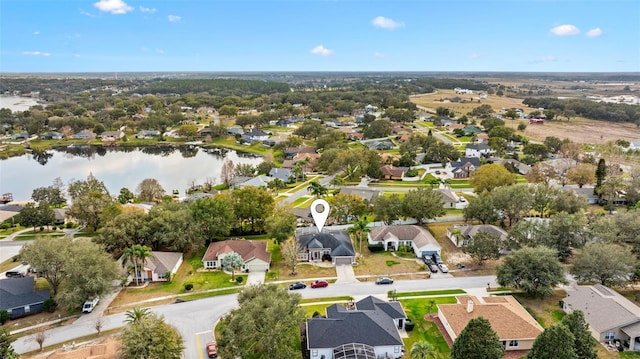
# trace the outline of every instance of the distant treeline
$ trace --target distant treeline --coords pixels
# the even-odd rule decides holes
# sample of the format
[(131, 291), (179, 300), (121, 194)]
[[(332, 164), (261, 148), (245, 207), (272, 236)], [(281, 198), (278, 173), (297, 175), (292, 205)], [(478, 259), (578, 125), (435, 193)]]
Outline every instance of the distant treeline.
[(140, 93), (167, 94), (181, 94), (206, 92), (213, 95), (224, 96), (240, 96), (260, 94), (267, 94), (281, 93), (290, 91), (290, 86), (286, 83), (255, 80), (223, 79), (190, 79), (186, 80), (162, 80), (150, 83), (140, 87), (136, 91)]
[(106, 86), (129, 86), (136, 85), (143, 82), (140, 80), (125, 80), (112, 78), (110, 79), (98, 79), (94, 78), (90, 79), (68, 78), (38, 78), (34, 77), (14, 78), (2, 77), (0, 80), (0, 93), (18, 91), (21, 93), (29, 93), (33, 91), (40, 91), (41, 95), (56, 92), (64, 92), (68, 94), (78, 93), (83, 91), (102, 88)]
[(547, 110), (554, 110), (561, 115), (578, 115), (589, 119), (600, 120), (615, 122), (632, 122), (640, 125), (640, 106), (634, 105), (599, 102), (583, 99), (560, 99), (547, 97), (545, 98), (527, 98), (522, 102), (526, 105), (533, 108), (544, 108)]

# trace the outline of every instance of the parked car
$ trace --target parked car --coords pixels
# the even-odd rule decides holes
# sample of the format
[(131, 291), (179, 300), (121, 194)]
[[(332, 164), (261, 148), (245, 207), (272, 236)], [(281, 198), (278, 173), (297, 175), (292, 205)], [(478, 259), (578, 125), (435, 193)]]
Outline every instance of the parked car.
[(441, 173), (441, 171), (437, 170), (436, 169), (435, 174), (440, 175)]
[(95, 298), (91, 298), (84, 303), (82, 308), (82, 312), (85, 313), (91, 313), (98, 304), (99, 302), (99, 298), (97, 297), (93, 297)]
[(444, 263), (443, 262), (439, 254), (438, 253), (434, 253), (432, 256), (433, 261), (438, 265), (442, 263)]
[(438, 272), (438, 267), (435, 263), (430, 257), (424, 255), (423, 260), (425, 264), (429, 269), (432, 273), (434, 273)]
[(217, 358), (217, 347), (216, 343), (212, 342), (210, 342), (206, 344), (206, 348), (207, 354), (209, 358)]
[(441, 263), (439, 264), (438, 265), (439, 269), (443, 272), (441, 273), (448, 273), (448, 268), (446, 264), (442, 263)]
[(24, 272), (20, 271), (7, 271), (4, 275), (8, 278), (18, 278), (25, 277), (26, 274)]
[(379, 278), (374, 282), (378, 285), (391, 284), (393, 284), (394, 280), (388, 277), (381, 277), (383, 278)]
[(460, 197), (459, 200), (459, 202), (464, 202), (462, 203), (466, 202), (466, 199), (464, 197)]
[(306, 284), (305, 284), (301, 282), (297, 282), (293, 284), (292, 283), (289, 287), (289, 290), (293, 290), (302, 289), (306, 288)]
[(327, 287), (329, 283), (325, 280), (317, 280), (311, 283), (311, 288), (316, 288)]

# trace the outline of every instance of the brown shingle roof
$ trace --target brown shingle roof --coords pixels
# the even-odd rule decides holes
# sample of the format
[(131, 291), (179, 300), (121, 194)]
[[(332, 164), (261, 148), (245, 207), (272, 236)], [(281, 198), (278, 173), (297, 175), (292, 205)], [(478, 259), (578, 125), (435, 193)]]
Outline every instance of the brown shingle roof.
[(225, 240), (227, 241), (215, 242), (210, 244), (202, 260), (205, 261), (213, 261), (217, 260), (219, 254), (234, 252), (238, 253), (245, 262), (250, 260), (253, 258), (258, 258), (270, 264), (271, 254), (267, 251), (266, 242), (264, 241), (242, 240)]
[(380, 169), (384, 176), (403, 177), (404, 173), (404, 170), (402, 169), (397, 168), (392, 165), (384, 165), (380, 167)]
[[(470, 320), (479, 317), (487, 319), (501, 340), (520, 339), (533, 339), (542, 333), (543, 329), (527, 311), (511, 296), (479, 298), (472, 296), (457, 296), (459, 304), (445, 304), (437, 305), (442, 316), (441, 320), (448, 322), (451, 328), (457, 336), (466, 326)], [(467, 309), (469, 300), (473, 301), (473, 310), (469, 313)]]

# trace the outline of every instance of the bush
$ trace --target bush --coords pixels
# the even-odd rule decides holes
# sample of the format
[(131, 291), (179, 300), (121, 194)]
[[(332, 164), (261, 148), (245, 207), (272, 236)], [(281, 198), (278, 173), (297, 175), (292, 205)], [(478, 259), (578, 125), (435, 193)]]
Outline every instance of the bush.
[(10, 228), (11, 228), (11, 224), (6, 222), (4, 222), (0, 224), (0, 230), (6, 230)]
[(0, 325), (2, 325), (6, 323), (10, 318), (8, 311), (4, 310), (0, 310)]
[(190, 291), (193, 287), (193, 284), (191, 283), (185, 283), (184, 287), (186, 291)]
[(235, 279), (238, 284), (241, 284), (243, 282), (244, 278), (245, 277), (239, 276), (238, 275)]
[(58, 305), (56, 301), (52, 298), (50, 298), (43, 302), (43, 310), (50, 313), (53, 313), (56, 309)]
[(370, 244), (368, 245), (368, 249), (372, 252), (379, 252), (384, 251), (384, 244), (380, 243), (381, 244)]
[(412, 169), (408, 171), (407, 172), (405, 176), (410, 177), (414, 177), (418, 176), (419, 172), (417, 169)]
[(42, 232), (44, 231), (44, 227), (42, 225), (40, 228), (39, 226), (39, 231)]
[(67, 223), (65, 224), (67, 225), (65, 225), (67, 229), (69, 229), (73, 228), (73, 223), (69, 222)]

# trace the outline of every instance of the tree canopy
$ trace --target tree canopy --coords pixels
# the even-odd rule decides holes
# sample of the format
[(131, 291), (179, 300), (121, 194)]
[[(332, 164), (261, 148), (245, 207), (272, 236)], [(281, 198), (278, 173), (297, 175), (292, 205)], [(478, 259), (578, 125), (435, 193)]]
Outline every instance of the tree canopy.
[(451, 359), (500, 359), (504, 357), (505, 350), (498, 336), (491, 326), (488, 320), (482, 317), (478, 317), (470, 320), (466, 327), (461, 331), (459, 336), (455, 340), (451, 349)]
[(125, 326), (119, 337), (121, 343), (120, 354), (120, 358), (125, 359), (177, 359), (182, 358), (182, 352), (184, 349), (183, 339), (179, 332), (172, 326), (166, 323), (162, 317), (154, 313), (149, 313)]
[(505, 257), (502, 264), (496, 268), (497, 280), (501, 286), (511, 286), (523, 290), (528, 296), (535, 297), (544, 297), (551, 294), (553, 287), (566, 281), (563, 269), (558, 259), (556, 251), (544, 246), (536, 247), (524, 247)]
[(510, 172), (501, 164), (486, 164), (481, 166), (472, 173), (469, 178), (469, 183), (474, 189), (475, 193), (480, 193), (486, 191), (490, 192), (491, 191), (498, 187), (510, 185), (516, 183), (516, 175)]

